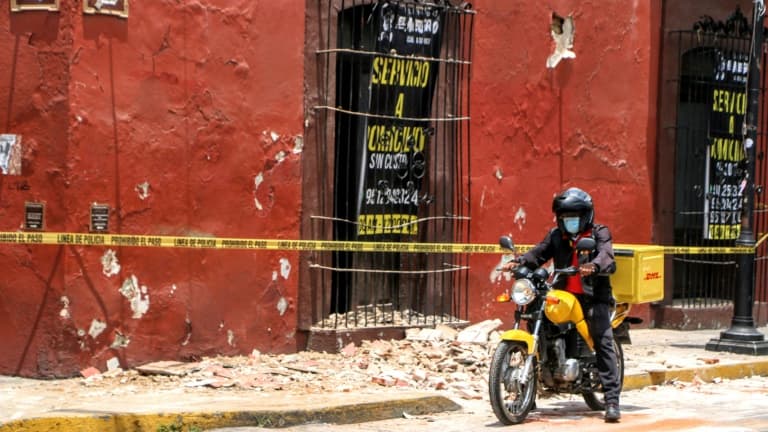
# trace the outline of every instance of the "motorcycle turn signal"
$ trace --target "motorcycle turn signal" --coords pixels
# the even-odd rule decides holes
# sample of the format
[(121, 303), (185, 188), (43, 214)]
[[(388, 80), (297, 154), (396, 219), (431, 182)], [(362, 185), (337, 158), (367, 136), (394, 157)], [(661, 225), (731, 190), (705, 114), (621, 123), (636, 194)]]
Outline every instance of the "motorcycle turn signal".
[(503, 292), (505, 293), (500, 294), (495, 298), (495, 302), (501, 303), (508, 302), (510, 301), (510, 297), (508, 292)]

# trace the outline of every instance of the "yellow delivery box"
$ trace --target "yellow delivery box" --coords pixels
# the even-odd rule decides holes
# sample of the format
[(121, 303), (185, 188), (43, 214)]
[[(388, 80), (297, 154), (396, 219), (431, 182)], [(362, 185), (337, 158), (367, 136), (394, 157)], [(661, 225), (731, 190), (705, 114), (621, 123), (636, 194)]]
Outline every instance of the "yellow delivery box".
[(663, 246), (614, 244), (614, 251), (617, 268), (616, 272), (611, 276), (611, 283), (614, 296), (618, 302), (639, 303), (653, 302), (662, 300), (664, 296), (664, 259)]

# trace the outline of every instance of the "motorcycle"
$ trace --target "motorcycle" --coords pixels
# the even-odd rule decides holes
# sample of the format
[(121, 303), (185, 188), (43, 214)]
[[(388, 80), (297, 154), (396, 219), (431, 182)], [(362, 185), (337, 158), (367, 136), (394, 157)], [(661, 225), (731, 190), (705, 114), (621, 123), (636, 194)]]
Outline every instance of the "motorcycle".
[[(580, 303), (574, 295), (566, 291), (554, 288), (561, 278), (579, 274), (578, 266), (552, 270), (552, 275), (544, 266), (534, 270), (519, 265), (513, 272), (514, 282), (511, 290), (497, 297), (497, 302), (512, 302), (516, 304), (514, 328), (503, 332), (493, 355), (489, 371), (489, 395), (494, 414), (503, 425), (521, 424), (535, 405), (538, 388), (556, 393), (580, 394), (591, 410), (605, 410), (602, 386), (598, 373), (593, 341)], [(629, 323), (641, 323), (641, 319), (627, 316), (632, 306), (627, 303), (617, 303), (614, 308), (611, 324), (614, 332), (614, 346), (621, 386), (624, 379), (624, 361), (622, 343), (630, 344)], [(575, 247), (582, 264), (596, 247), (595, 240), (587, 237), (579, 240)], [(501, 247), (511, 251), (512, 259), (516, 259), (514, 243), (510, 237), (503, 236), (500, 240)], [(520, 328), (524, 322), (526, 328)]]

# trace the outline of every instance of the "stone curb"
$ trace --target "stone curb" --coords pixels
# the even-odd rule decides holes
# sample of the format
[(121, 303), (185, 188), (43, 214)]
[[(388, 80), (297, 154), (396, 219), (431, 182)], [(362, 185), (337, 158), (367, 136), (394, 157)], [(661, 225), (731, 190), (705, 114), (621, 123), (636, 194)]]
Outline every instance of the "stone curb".
[(402, 417), (406, 414), (411, 415), (421, 415), (438, 412), (459, 410), (463, 408), (445, 396), (427, 396), (401, 397), (393, 399), (306, 409), (284, 410), (251, 410), (141, 414), (133, 413), (103, 412), (78, 412), (68, 416), (35, 418), (13, 421), (0, 426), (0, 432), (56, 432), (67, 431), (90, 432), (156, 432), (163, 427), (173, 430), (182, 430), (186, 432), (188, 426), (195, 426), (205, 430), (219, 428), (253, 426), (267, 428), (279, 428), (311, 423), (330, 423), (343, 424), (358, 423)]
[(710, 382), (716, 378), (732, 379), (739, 378), (743, 378), (755, 375), (768, 375), (768, 360), (753, 361), (688, 368), (682, 368), (654, 371), (650, 371), (628, 375), (624, 378), (623, 390), (634, 390), (655, 385), (661, 385), (674, 381), (680, 381), (691, 382), (697, 376), (706, 382)]
[[(430, 395), (420, 396), (393, 395), (393, 399), (302, 409), (252, 410), (142, 414), (101, 411), (79, 412), (61, 416), (36, 418), (13, 421), (0, 426), (0, 432), (52, 432), (67, 431), (90, 432), (156, 432), (164, 426), (168, 428), (175, 425), (186, 427), (172, 430), (187, 430), (186, 426), (192, 425), (204, 429), (253, 426), (267, 428), (279, 428), (311, 423), (327, 423), (344, 424), (359, 423), (403, 417), (403, 415), (421, 415), (439, 412), (459, 410), (463, 408), (447, 397)], [(654, 371), (625, 375), (623, 390), (635, 390), (654, 385), (661, 385), (674, 381), (691, 382), (696, 377), (708, 382), (716, 378), (731, 379), (760, 375), (768, 375), (768, 360)]]

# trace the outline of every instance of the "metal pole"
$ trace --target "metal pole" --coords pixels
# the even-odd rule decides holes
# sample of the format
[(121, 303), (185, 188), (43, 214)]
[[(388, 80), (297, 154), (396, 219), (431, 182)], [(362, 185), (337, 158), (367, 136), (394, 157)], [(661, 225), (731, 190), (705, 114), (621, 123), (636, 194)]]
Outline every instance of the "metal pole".
[(762, 73), (761, 68), (763, 45), (763, 25), (765, 10), (764, 0), (755, 0), (753, 8), (753, 27), (748, 80), (747, 107), (743, 131), (745, 156), (744, 179), (740, 234), (735, 245), (754, 249), (751, 254), (739, 254), (737, 284), (734, 301), (734, 314), (730, 328), (720, 334), (720, 339), (711, 339), (704, 349), (712, 351), (723, 351), (759, 355), (768, 354), (768, 345), (763, 334), (755, 329), (753, 315), (755, 272), (755, 254), (754, 250), (756, 244), (753, 227), (755, 192), (755, 164), (758, 120)]

